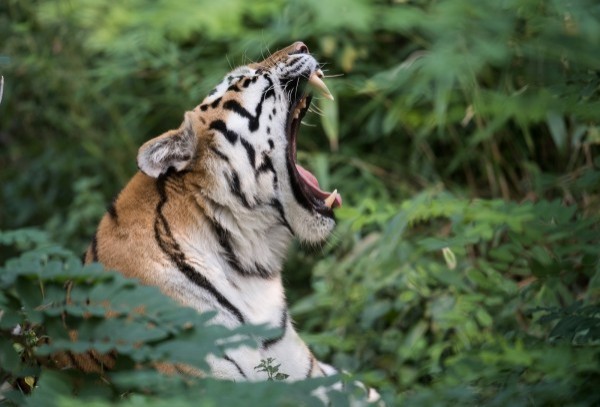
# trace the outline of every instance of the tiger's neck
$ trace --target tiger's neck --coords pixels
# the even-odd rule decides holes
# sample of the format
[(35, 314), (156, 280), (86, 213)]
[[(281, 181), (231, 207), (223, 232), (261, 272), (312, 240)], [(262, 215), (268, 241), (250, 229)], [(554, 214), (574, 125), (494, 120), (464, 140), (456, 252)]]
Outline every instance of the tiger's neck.
[(293, 237), (290, 227), (282, 217), (279, 206), (275, 201), (257, 205), (251, 208), (232, 208), (216, 201), (213, 196), (209, 195), (206, 188), (196, 185), (188, 196), (189, 202), (185, 206), (195, 213), (195, 222), (183, 226), (189, 233), (189, 237), (193, 242), (195, 233), (199, 241), (206, 241), (207, 234), (213, 237), (214, 247), (207, 250), (219, 253), (230, 271), (242, 277), (256, 277), (267, 279), (279, 277), (285, 256)]

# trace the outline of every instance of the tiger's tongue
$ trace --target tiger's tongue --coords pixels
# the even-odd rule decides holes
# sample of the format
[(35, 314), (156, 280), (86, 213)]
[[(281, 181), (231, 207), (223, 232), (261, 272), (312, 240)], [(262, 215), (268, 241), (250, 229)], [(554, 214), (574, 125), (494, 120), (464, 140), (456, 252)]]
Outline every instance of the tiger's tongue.
[[(300, 165), (296, 164), (297, 170), (305, 184), (309, 187), (312, 193), (317, 197), (325, 201), (327, 206), (327, 200), (332, 203), (329, 206), (333, 208), (342, 206), (342, 199), (337, 190), (332, 193), (323, 191), (320, 189), (318, 181), (312, 173), (305, 169)], [(330, 197), (333, 195), (333, 198)]]

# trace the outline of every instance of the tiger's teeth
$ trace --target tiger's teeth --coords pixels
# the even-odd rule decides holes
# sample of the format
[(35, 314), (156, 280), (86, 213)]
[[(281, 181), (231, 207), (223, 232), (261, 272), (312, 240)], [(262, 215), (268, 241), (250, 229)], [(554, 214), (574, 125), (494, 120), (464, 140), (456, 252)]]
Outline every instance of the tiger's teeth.
[(311, 75), (308, 82), (311, 86), (320, 91), (322, 95), (329, 99), (333, 101), (334, 99), (329, 90), (321, 78), (323, 75), (322, 70), (318, 70)]
[(294, 111), (293, 117), (294, 119), (298, 119), (301, 112), (306, 106), (306, 98), (303, 98), (298, 104)]
[(335, 189), (324, 201), (325, 205), (329, 208), (332, 208), (333, 204), (334, 203), (337, 196), (337, 189)]

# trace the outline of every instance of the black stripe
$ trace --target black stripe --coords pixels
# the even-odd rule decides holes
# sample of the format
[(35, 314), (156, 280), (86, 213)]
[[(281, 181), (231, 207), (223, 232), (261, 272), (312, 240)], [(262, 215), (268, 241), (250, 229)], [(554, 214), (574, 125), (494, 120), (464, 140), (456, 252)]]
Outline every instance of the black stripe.
[(256, 171), (256, 174), (257, 178), (260, 173), (269, 172), (273, 173), (273, 187), (275, 190), (278, 189), (278, 177), (271, 160), (269, 156), (265, 154), (263, 154), (263, 161), (259, 167)]
[(260, 117), (262, 113), (262, 106), (265, 101), (266, 100), (271, 97), (275, 98), (275, 92), (272, 80), (267, 77), (265, 78), (268, 82), (267, 86), (264, 89), (260, 102), (256, 106), (254, 114), (252, 114), (246, 109), (239, 104), (239, 102), (232, 100), (227, 101), (223, 106), (223, 109), (227, 109), (235, 112), (241, 116), (248, 119), (248, 127), (251, 132), (256, 131), (259, 127), (260, 121)]
[(239, 261), (236, 256), (230, 241), (231, 237), (229, 231), (227, 230), (219, 223), (214, 219), (207, 217), (211, 223), (220, 245), (224, 251), (224, 257), (231, 268), (239, 274), (246, 277), (253, 276), (260, 277), (266, 279), (271, 278), (273, 274), (256, 263), (255, 264), (255, 270), (249, 270), (242, 268)]
[(110, 218), (116, 223), (118, 223), (118, 214), (116, 208), (116, 202), (118, 198), (118, 195), (113, 198), (113, 199), (107, 209), (107, 213), (108, 213)]
[(262, 109), (262, 101), (257, 105), (255, 115), (251, 114), (250, 112), (240, 105), (240, 103), (234, 100), (228, 100), (223, 106), (223, 108), (229, 110), (233, 111), (239, 115), (243, 117), (248, 119), (248, 127), (251, 132), (253, 132), (257, 130), (259, 126), (259, 122), (260, 116)]
[(290, 70), (294, 70), (299, 68), (299, 66), (301, 67), (305, 61), (305, 59), (301, 57), (297, 57), (299, 58), (294, 59), (291, 64), (286, 67)]
[(216, 99), (211, 103), (211, 107), (213, 108), (216, 108), (219, 104), (221, 100), (221, 97), (220, 97)]
[(323, 369), (318, 363), (317, 366), (319, 369), (319, 370), (323, 376), (327, 376), (326, 372)]
[(92, 260), (93, 262), (97, 262), (98, 261), (98, 257), (97, 238), (97, 231), (92, 238), (91, 246)]
[[(236, 307), (214, 287), (206, 277), (187, 263), (185, 256), (176, 240), (174, 238), (167, 220), (162, 212), (163, 207), (167, 201), (166, 188), (165, 184), (167, 179), (173, 172), (169, 171), (165, 174), (159, 176), (156, 183), (157, 189), (160, 199), (156, 208), (156, 217), (154, 225), (155, 238), (160, 248), (185, 276), (190, 281), (211, 294), (221, 306), (230, 312), (239, 322), (243, 324), (245, 320), (240, 310)], [(166, 239), (162, 238), (164, 234)]]
[(270, 273), (262, 266), (257, 263), (259, 262), (255, 262), (254, 265), (256, 271), (258, 275), (259, 275), (266, 278), (271, 276), (271, 273)]
[(280, 323), (280, 327), (282, 331), (279, 335), (273, 338), (270, 338), (263, 341), (262, 348), (265, 350), (281, 341), (284, 337), (286, 333), (287, 329), (288, 314), (287, 309), (284, 309), (282, 313)]
[(287, 228), (292, 235), (294, 235), (294, 233), (291, 227), (291, 226), (287, 220), (283, 206), (279, 200), (274, 198), (271, 202), (271, 206), (272, 206), (277, 210), (279, 214), (281, 219), (280, 220), (283, 225)]
[(229, 158), (223, 153), (215, 147), (214, 146), (210, 146), (210, 149), (220, 158), (229, 163)]
[(243, 206), (250, 209), (250, 205), (242, 191), (240, 182), (239, 177), (236, 171), (232, 169), (230, 177), (227, 172), (224, 172), (224, 175), (228, 182), (230, 188), (230, 192), (239, 198)]
[(265, 87), (266, 91), (263, 95), (260, 103), (262, 104), (266, 99), (271, 98), (271, 97), (275, 99), (276, 94), (275, 93), (275, 88), (272, 80), (266, 75), (264, 76), (268, 83), (268, 84), (266, 88)]
[(84, 372), (86, 371), (82, 365), (78, 362), (75, 356), (72, 351), (66, 351), (65, 353), (68, 357), (70, 362), (71, 362), (72, 367), (76, 368), (76, 369), (81, 371)]
[(299, 76), (305, 76), (308, 80), (308, 72), (304, 75), (299, 74), (300, 71), (305, 70), (306, 70), (307, 65), (305, 60), (301, 59), (300, 58), (300, 63), (293, 63), (292, 65), (288, 66), (288, 70), (285, 72), (284, 77), (287, 78), (291, 78)]
[(215, 120), (210, 124), (209, 128), (213, 130), (216, 130), (222, 133), (227, 139), (231, 144), (235, 144), (237, 140), (239, 137), (237, 133), (228, 129), (225, 123), (221, 120)]
[(257, 172), (271, 172), (275, 174), (276, 174), (274, 167), (270, 158), (268, 155), (263, 155), (263, 160), (261, 164), (257, 170)]
[(234, 365), (238, 371), (242, 376), (242, 377), (247, 378), (246, 374), (244, 373), (239, 364), (232, 359), (227, 355), (225, 354), (226, 355), (222, 358), (225, 360), (226, 360)]
[(254, 170), (255, 168), (255, 163), (256, 159), (255, 158), (255, 151), (252, 145), (246, 140), (242, 137), (240, 137), (240, 142), (241, 140), (242, 145), (246, 150), (247, 155), (251, 165)]
[(237, 262), (231, 246), (230, 239), (230, 235), (228, 231), (219, 223), (215, 219), (209, 218), (216, 234), (219, 243), (226, 253), (225, 254), (226, 259), (232, 268), (237, 269), (239, 266)]
[(314, 354), (313, 356), (311, 352), (309, 356), (310, 358), (309, 368), (307, 373), (305, 376), (305, 378), (311, 378), (312, 376), (312, 371), (313, 371), (316, 359), (315, 360)]
[(95, 354), (92, 350), (91, 350), (87, 352), (87, 354), (92, 361), (95, 362), (100, 369), (101, 370), (110, 370), (110, 368), (106, 366), (105, 365)]
[(305, 65), (302, 65), (298, 67), (286, 72), (285, 75), (286, 78), (291, 78), (295, 77), (306, 76), (307, 79), (308, 77), (308, 73), (305, 74), (307, 75), (302, 75), (301, 71), (304, 69), (305, 69)]

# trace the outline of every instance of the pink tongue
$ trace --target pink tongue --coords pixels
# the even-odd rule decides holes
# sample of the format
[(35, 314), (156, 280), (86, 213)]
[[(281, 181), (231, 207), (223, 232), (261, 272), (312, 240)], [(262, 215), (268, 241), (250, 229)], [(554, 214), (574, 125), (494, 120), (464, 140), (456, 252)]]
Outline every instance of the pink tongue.
[[(300, 165), (296, 164), (297, 170), (305, 184), (310, 188), (313, 194), (323, 200), (332, 194), (332, 193), (323, 191), (320, 189), (318, 181), (312, 173), (305, 169)], [(339, 193), (335, 196), (335, 200), (332, 207), (340, 207), (342, 204), (342, 199)]]

